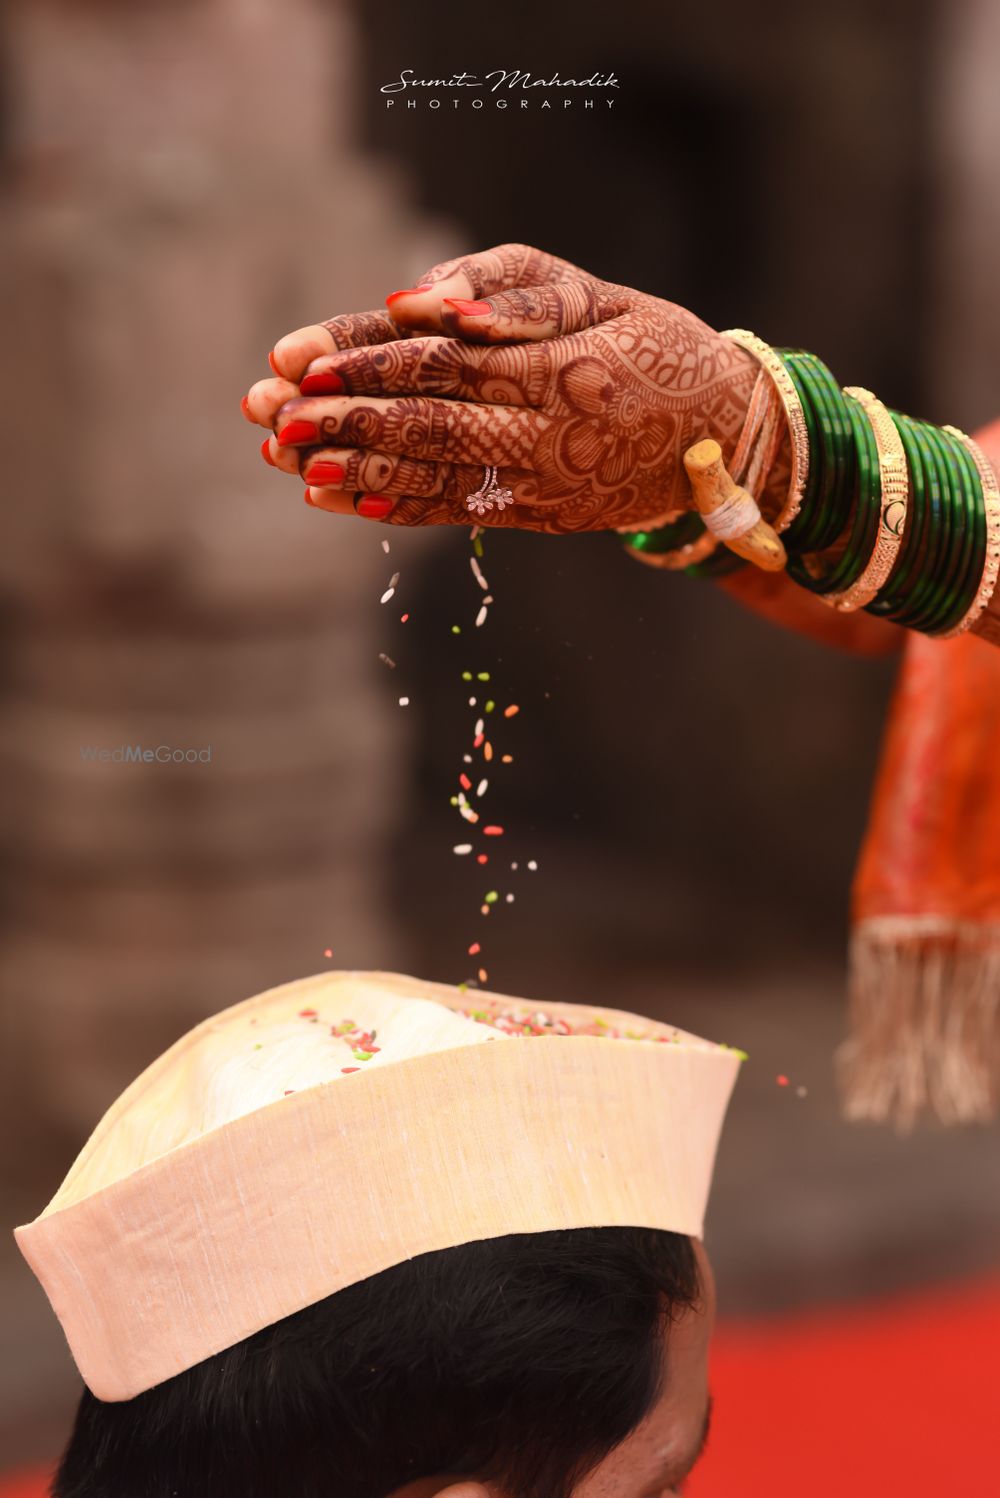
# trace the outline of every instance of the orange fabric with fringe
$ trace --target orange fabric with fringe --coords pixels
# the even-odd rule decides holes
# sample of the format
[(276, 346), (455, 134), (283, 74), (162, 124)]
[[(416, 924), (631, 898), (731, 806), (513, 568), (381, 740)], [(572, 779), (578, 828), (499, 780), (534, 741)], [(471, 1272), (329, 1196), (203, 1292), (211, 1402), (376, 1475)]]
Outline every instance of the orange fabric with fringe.
[[(990, 641), (970, 634), (945, 642), (906, 632), (863, 613), (840, 616), (778, 577), (747, 568), (730, 579), (726, 589), (754, 611), (823, 642), (865, 654), (883, 654), (902, 642), (903, 660), (891, 710), (853, 892), (849, 1038), (838, 1059), (849, 1117), (892, 1121), (905, 1130), (926, 1110), (945, 1122), (985, 1120), (997, 1112), (1000, 1065), (1000, 621), (989, 620)], [(1000, 423), (974, 435), (1000, 471)]]
[(970, 634), (944, 643), (916, 635), (909, 638), (889, 720), (868, 826), (854, 885), (854, 912), (857, 920), (880, 918), (938, 918), (949, 923), (1000, 923), (1000, 650)]
[[(910, 634), (889, 719), (866, 834), (854, 882), (851, 957), (851, 1035), (840, 1056), (848, 1116), (894, 1120), (905, 1129), (927, 1108), (945, 1122), (985, 1121), (996, 1113), (1000, 1062), (1000, 647), (971, 634), (944, 643)], [(996, 422), (976, 437), (995, 465), (1000, 457), (1000, 424)]]
[[(854, 882), (851, 957), (850, 1038), (840, 1056), (848, 1116), (892, 1120), (905, 1129), (928, 1108), (944, 1122), (984, 1121), (995, 1114), (1000, 1066), (997, 1020), (1000, 1013), (1000, 647), (970, 634), (944, 643), (910, 633), (889, 719), (866, 833)], [(1000, 457), (999, 421), (976, 436), (995, 465)]]

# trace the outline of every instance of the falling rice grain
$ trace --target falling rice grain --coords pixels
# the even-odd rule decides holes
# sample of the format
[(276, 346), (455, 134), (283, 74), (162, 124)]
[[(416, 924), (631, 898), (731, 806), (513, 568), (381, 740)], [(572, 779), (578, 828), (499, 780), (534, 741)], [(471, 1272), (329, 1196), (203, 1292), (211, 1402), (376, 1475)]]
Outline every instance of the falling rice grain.
[(392, 575), (387, 588), (383, 594), (381, 600), (382, 605), (386, 603), (394, 596), (396, 587), (400, 579), (400, 573), (397, 571)]

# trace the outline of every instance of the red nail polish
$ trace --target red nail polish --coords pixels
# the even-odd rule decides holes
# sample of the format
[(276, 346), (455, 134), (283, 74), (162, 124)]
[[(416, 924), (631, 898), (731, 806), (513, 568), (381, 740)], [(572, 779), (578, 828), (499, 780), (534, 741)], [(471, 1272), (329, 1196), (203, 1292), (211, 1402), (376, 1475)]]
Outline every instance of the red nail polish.
[(344, 382), (336, 372), (331, 370), (304, 376), (300, 384), (300, 390), (303, 395), (334, 395), (344, 392)]
[(356, 503), (356, 512), (365, 518), (384, 519), (393, 508), (395, 503), (392, 499), (382, 496), (367, 495)]
[(315, 423), (301, 420), (292, 420), (277, 435), (277, 441), (280, 446), (296, 445), (314, 443), (318, 442), (320, 437), (319, 430)]
[(249, 405), (248, 396), (244, 395), (241, 399), (241, 410), (245, 418), (252, 420)]
[(268, 353), (268, 362), (274, 374), (281, 376), (281, 372), (276, 363), (273, 350)]
[(386, 301), (387, 305), (392, 303), (397, 298), (425, 292), (432, 289), (434, 283), (430, 282), (423, 282), (414, 287), (395, 291), (386, 297)]
[(339, 485), (344, 480), (345, 470), (340, 464), (333, 462), (316, 462), (309, 468), (308, 479), (309, 484), (314, 486)]
[(489, 301), (472, 301), (460, 299), (444, 298), (444, 303), (456, 309), (462, 316), (477, 317), (489, 315), (494, 309)]
[(270, 454), (269, 447), (270, 437), (264, 439), (260, 449), (262, 458), (271, 466), (276, 466)]
[(304, 492), (304, 501), (309, 505), (315, 507), (314, 502), (311, 496), (309, 488), (306, 488)]

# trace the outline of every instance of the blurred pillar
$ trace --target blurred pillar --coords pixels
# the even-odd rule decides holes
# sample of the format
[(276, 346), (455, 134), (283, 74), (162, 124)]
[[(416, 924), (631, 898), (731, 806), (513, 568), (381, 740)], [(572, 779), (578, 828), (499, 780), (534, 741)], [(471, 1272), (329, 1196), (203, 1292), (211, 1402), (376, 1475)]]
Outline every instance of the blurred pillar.
[(935, 250), (935, 285), (930, 307), (914, 309), (914, 316), (927, 318), (930, 326), (930, 384), (935, 400), (934, 417), (972, 428), (1000, 416), (1000, 380), (997, 373), (1000, 344), (1000, 293), (997, 282), (997, 261), (1000, 242), (1000, 90), (997, 85), (997, 60), (1000, 55), (1000, 9), (995, 0), (952, 0), (938, 6), (939, 78), (935, 95), (937, 206), (932, 233)]
[[(331, 965), (392, 965), (401, 959), (393, 920), (379, 900), (381, 842), (398, 809), (394, 765), (405, 750), (405, 725), (378, 659), (387, 620), (378, 600), (391, 565), (374, 526), (337, 522), (302, 505), (300, 484), (266, 468), (237, 406), (275, 338), (291, 327), (353, 307), (373, 306), (442, 250), (383, 164), (364, 160), (349, 143), (355, 47), (349, 9), (312, 0), (231, 0), (135, 5), (38, 1), (9, 12), (10, 115), (2, 303), (9, 359), (3, 395), (15, 440), (6, 455), (9, 506), (0, 564), (0, 595), (12, 636), (3, 668), (6, 867), (3, 1049), (19, 1063), (3, 1095), (38, 1148), (75, 1144), (126, 1079), (190, 1023), (263, 987)], [(191, 764), (100, 763), (80, 751), (132, 745), (212, 752)]]

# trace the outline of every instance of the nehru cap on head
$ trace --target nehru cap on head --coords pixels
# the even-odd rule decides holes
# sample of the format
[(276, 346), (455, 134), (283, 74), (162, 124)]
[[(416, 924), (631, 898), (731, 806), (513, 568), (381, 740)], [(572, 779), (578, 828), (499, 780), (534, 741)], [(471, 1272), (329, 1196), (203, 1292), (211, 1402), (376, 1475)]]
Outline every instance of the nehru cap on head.
[(570, 1004), (547, 1005), (380, 973), (332, 972), (275, 988), (200, 1023), (151, 1064), (107, 1111), (41, 1216), (14, 1231), (18, 1244), (51, 1301), (84, 1381), (100, 1400), (125, 1401), (338, 1290), (423, 1253), (510, 1234), (589, 1226), (645, 1226), (700, 1237), (720, 1130), (741, 1054), (623, 1011)]

